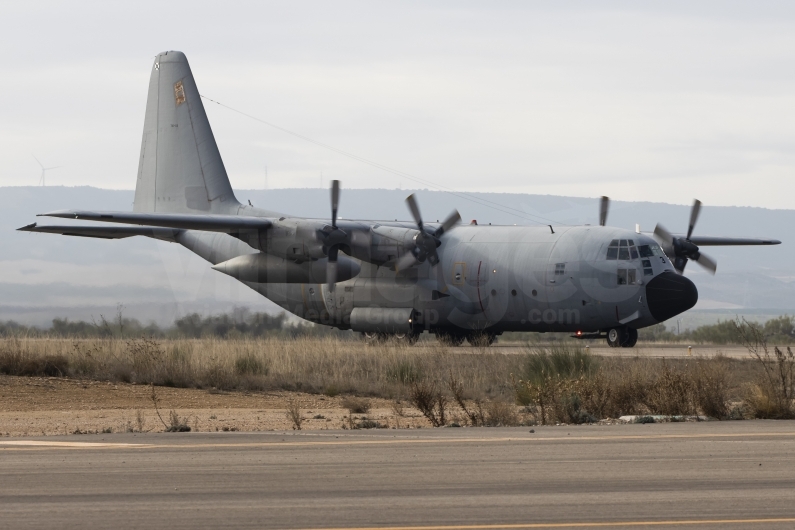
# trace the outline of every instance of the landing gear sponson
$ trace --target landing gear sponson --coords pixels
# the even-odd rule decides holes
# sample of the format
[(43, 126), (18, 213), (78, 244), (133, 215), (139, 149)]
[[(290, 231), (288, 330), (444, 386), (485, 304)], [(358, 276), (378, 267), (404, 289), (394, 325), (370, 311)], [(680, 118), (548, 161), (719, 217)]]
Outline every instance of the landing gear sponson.
[[(454, 347), (461, 346), (466, 340), (471, 345), (477, 347), (488, 347), (495, 343), (497, 339), (497, 334), (492, 332), (459, 330), (438, 330), (435, 332), (437, 341), (444, 345)], [(415, 344), (419, 338), (419, 333), (412, 332), (402, 333), (364, 332), (362, 334), (365, 341), (372, 344), (377, 344), (391, 341), (411, 345)]]

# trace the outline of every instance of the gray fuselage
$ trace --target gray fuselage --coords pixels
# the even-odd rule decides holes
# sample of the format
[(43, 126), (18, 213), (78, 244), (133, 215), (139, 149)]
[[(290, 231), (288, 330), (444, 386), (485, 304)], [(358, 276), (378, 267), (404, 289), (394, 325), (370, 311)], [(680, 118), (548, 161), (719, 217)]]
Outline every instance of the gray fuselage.
[[(637, 329), (655, 324), (670, 317), (672, 311), (685, 310), (693, 306), (694, 287), (680, 304), (668, 302), (664, 311), (649, 305), (647, 286), (657, 278), (672, 279), (672, 275), (692, 286), (691, 282), (678, 276), (669, 260), (650, 237), (622, 229), (596, 226), (557, 227), (479, 226), (458, 226), (445, 235), (438, 250), (441, 260), (435, 268), (426, 262), (404, 271), (395, 271), (393, 267), (360, 262), (361, 270), (355, 278), (339, 283), (333, 291), (325, 284), (244, 283), (289, 312), (313, 322), (348, 329), (352, 312), (357, 308), (407, 308), (416, 311), (416, 323), (421, 329), (454, 328), (494, 331), (536, 331), (595, 332), (623, 325)], [(186, 230), (177, 237), (180, 243), (214, 264), (252, 252), (252, 248), (229, 235)], [(385, 223), (397, 229), (415, 230), (407, 223)], [(619, 247), (610, 252), (611, 242), (617, 242)], [(396, 253), (404, 251), (398, 244)]]

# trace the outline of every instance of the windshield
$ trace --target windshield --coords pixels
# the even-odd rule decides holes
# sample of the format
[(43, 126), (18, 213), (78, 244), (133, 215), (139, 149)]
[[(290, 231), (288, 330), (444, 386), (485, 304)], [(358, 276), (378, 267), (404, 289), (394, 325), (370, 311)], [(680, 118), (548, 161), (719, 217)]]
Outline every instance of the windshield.
[(648, 245), (642, 245), (639, 247), (640, 257), (645, 258), (655, 256), (664, 256), (663, 252), (659, 246), (655, 244)]
[(607, 251), (606, 259), (609, 260), (627, 260), (626, 261), (638, 259), (639, 255), (638, 249), (635, 245), (634, 239), (616, 239), (611, 241)]

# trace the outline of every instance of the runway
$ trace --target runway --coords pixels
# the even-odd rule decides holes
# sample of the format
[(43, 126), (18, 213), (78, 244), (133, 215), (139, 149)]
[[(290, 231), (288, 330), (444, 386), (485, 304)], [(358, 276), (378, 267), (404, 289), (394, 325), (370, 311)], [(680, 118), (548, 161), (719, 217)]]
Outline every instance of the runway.
[[(719, 354), (732, 359), (750, 359), (751, 357), (748, 351), (745, 347), (735, 345), (661, 344), (639, 342), (637, 346), (630, 348), (611, 348), (603, 341), (579, 344), (582, 348), (586, 348), (591, 354), (608, 357), (672, 358), (705, 357), (711, 357)], [(499, 341), (484, 351), (507, 354), (521, 354), (549, 347), (549, 345), (526, 345), (514, 342), (503, 342)], [(483, 351), (483, 349), (474, 348), (468, 345), (452, 348), (455, 353), (470, 353)]]
[(465, 428), (406, 430), (244, 433), (122, 434), (0, 440), (0, 519), (7, 528), (97, 528), (118, 527), (218, 528), (223, 527), (274, 528), (561, 528), (670, 526), (676, 524), (701, 528), (792, 528), (795, 524), (795, 422), (740, 421), (612, 426), (563, 426), (507, 429)]

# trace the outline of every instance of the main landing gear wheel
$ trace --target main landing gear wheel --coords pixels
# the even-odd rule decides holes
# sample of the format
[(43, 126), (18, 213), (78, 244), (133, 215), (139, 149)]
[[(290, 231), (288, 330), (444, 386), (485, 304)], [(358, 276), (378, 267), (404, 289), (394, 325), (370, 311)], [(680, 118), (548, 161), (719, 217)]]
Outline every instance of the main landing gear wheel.
[(626, 339), (626, 330), (623, 328), (610, 328), (607, 333), (607, 342), (610, 347), (621, 347)]
[(620, 346), (626, 348), (630, 348), (635, 346), (637, 342), (638, 338), (638, 331), (632, 328), (628, 328), (626, 331), (627, 337), (626, 341)]
[(370, 345), (374, 345), (382, 343), (388, 341), (388, 337), (385, 333), (369, 332), (363, 332), (362, 334), (366, 343)]
[(610, 347), (621, 347), (628, 348), (633, 347), (636, 345), (638, 337), (638, 333), (636, 329), (630, 328), (618, 327), (609, 329), (607, 333), (607, 342)]
[(399, 344), (413, 345), (419, 340), (419, 335), (413, 332), (399, 333), (363, 332), (366, 343), (371, 345), (382, 344), (392, 342)]
[(404, 333), (398, 333), (390, 335), (389, 338), (393, 340), (398, 343), (409, 345), (414, 345), (418, 341), (419, 337), (418, 333), (410, 332)]

